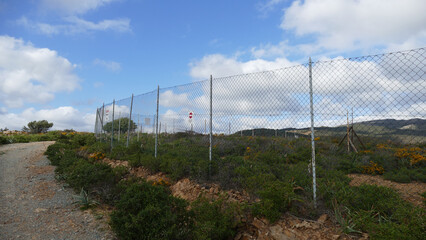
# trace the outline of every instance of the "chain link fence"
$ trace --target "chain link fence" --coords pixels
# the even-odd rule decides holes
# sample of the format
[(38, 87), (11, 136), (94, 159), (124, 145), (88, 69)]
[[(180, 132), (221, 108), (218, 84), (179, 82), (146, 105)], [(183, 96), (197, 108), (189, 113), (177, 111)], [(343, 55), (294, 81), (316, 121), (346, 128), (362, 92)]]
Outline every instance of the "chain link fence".
[[(210, 151), (209, 156), (210, 162), (212, 158), (211, 152), (221, 140), (221, 136), (240, 137), (275, 137), (293, 139), (303, 138), (310, 139), (314, 151), (316, 142), (328, 141), (351, 152), (364, 151), (369, 145), (384, 142), (391, 142), (403, 145), (426, 143), (426, 55), (425, 48), (377, 55), (352, 58), (342, 58), (313, 62), (275, 70), (217, 78), (173, 87), (164, 88), (104, 105), (97, 109), (95, 129), (95, 133), (99, 140), (111, 142), (111, 147), (120, 145), (129, 147), (129, 142), (136, 141), (153, 149), (154, 156), (170, 138), (164, 137), (172, 135), (199, 136), (198, 141)], [(310, 86), (310, 68), (312, 73), (312, 86)], [(315, 164), (315, 155), (313, 150), (312, 161)], [(316, 148), (320, 150), (323, 145), (319, 144)]]
[[(148, 134), (155, 134), (158, 124), (158, 133), (167, 133), (190, 132), (198, 134), (223, 134), (227, 135), (301, 137), (310, 136), (309, 63), (286, 68), (249, 74), (217, 78), (212, 78), (212, 129), (210, 129), (210, 80), (165, 88), (159, 88), (158, 101), (158, 123), (156, 122), (157, 90), (108, 104), (97, 109), (95, 132), (97, 136), (111, 137), (111, 133), (115, 133), (114, 141), (121, 142), (129, 135)], [(354, 136), (362, 137), (385, 138), (406, 144), (425, 142), (426, 91), (425, 60), (425, 48), (407, 51), (353, 58), (342, 58), (312, 63), (313, 95), (313, 104), (316, 136), (344, 137), (348, 130), (352, 140)], [(126, 129), (117, 128), (129, 126), (126, 122), (130, 117), (132, 125)], [(113, 120), (125, 122), (125, 124), (111, 124)]]

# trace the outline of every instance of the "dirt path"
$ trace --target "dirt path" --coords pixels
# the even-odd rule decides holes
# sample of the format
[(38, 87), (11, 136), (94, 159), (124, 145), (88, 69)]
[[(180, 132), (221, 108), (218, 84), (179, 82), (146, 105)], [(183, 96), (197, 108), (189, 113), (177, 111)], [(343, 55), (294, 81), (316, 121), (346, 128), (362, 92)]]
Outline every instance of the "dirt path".
[(379, 176), (375, 176), (360, 174), (349, 174), (348, 176), (352, 179), (350, 185), (354, 186), (358, 186), (362, 184), (366, 184), (373, 185), (383, 186), (395, 189), (396, 191), (400, 193), (402, 198), (418, 206), (424, 206), (423, 201), (421, 194), (426, 191), (426, 183), (417, 182), (409, 183), (399, 183), (383, 179), (383, 177)]
[(89, 212), (83, 212), (74, 203), (73, 194), (72, 190), (63, 188), (62, 185), (55, 180), (54, 168), (43, 154), (46, 149), (52, 142), (37, 142), (33, 143), (12, 144), (0, 146), (0, 239), (114, 239), (105, 221), (95, 219)]

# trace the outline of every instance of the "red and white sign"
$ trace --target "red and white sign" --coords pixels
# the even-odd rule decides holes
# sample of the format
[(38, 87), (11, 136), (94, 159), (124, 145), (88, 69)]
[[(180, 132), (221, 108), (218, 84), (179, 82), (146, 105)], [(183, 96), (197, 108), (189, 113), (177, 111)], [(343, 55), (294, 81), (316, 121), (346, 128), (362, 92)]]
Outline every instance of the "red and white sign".
[(189, 121), (192, 121), (193, 117), (193, 112), (189, 112)]

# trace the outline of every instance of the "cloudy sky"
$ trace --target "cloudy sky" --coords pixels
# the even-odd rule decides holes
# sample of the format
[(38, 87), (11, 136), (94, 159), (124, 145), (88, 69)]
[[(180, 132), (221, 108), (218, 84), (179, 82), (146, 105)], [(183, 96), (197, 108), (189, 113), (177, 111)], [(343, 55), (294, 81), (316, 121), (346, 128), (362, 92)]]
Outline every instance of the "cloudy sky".
[[(115, 99), (124, 99), (133, 93), (138, 94), (154, 90), (156, 86), (167, 87), (205, 79), (211, 74), (218, 77), (280, 68), (307, 62), (310, 55), (315, 60), (365, 55), (426, 47), (426, 0), (307, 0), (303, 1), (277, 0), (194, 1), (98, 0), (0, 0), (0, 128), (20, 129), (30, 121), (45, 119), (54, 123), (56, 129), (72, 128), (84, 131), (93, 131), (96, 108)], [(172, 96), (175, 92), (164, 89), (163, 96)], [(186, 101), (186, 95), (180, 94), (175, 99)], [(170, 101), (163, 104), (170, 107), (177, 102)], [(331, 105), (324, 98), (322, 104)]]

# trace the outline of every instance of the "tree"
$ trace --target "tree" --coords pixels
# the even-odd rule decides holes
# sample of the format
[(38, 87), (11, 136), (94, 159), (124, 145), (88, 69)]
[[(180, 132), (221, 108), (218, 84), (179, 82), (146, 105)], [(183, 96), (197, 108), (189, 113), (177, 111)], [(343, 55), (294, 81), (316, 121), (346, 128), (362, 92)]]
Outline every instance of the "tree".
[(47, 130), (53, 126), (53, 123), (50, 123), (46, 120), (43, 120), (39, 121), (33, 121), (28, 123), (28, 127), (31, 133), (43, 133), (47, 132)]
[(25, 132), (30, 132), (30, 130), (27, 126), (23, 126), (22, 130), (20, 131)]
[[(114, 132), (117, 132), (119, 128), (119, 123), (120, 125), (120, 131), (123, 132), (127, 132), (127, 131), (129, 127), (129, 119), (127, 118), (120, 118), (122, 119), (117, 119), (112, 122), (114, 123), (110, 122), (106, 123), (103, 127), (103, 130), (109, 133), (110, 133), (113, 125), (114, 128)], [(135, 130), (137, 127), (133, 120), (130, 120), (130, 130), (131, 132)]]

